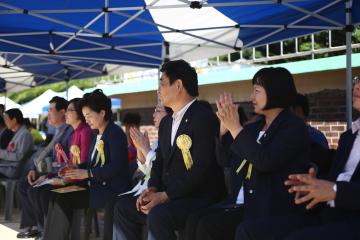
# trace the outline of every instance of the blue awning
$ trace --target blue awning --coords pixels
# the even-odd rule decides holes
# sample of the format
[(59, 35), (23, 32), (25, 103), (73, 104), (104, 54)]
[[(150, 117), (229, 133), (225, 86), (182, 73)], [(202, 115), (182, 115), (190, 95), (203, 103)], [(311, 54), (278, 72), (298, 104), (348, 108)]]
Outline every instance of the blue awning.
[[(222, 54), (248, 47), (256, 46), (330, 29), (349, 29), (360, 22), (360, 1), (326, 0), (308, 1), (304, 0), (270, 1), (223, 0), (191, 1), (163, 0), (158, 1), (144, 0), (119, 1), (115, 0), (101, 1), (78, 0), (74, 1), (62, 0), (2, 0), (0, 4), (0, 54), (9, 64), (2, 67), (13, 68), (17, 66), (34, 74), (37, 85), (73, 78), (80, 78), (106, 74), (105, 63), (154, 68), (160, 66), (166, 58), (171, 59), (183, 58), (189, 60), (194, 60)], [(346, 22), (346, 2), (352, 3), (351, 9), (352, 19), (351, 23)]]
[[(209, 0), (208, 2), (216, 6), (220, 6), (215, 8), (239, 24), (240, 30), (239, 38), (243, 43), (243, 47), (249, 47), (262, 45), (275, 42), (282, 40), (305, 35), (325, 30), (336, 29), (343, 29), (346, 25), (346, 0), (339, 0), (293, 1), (257, 1), (235, 0)], [(353, 3), (352, 7), (352, 24), (359, 24), (360, 20), (360, 1), (350, 1)], [(259, 4), (261, 2), (266, 4)]]

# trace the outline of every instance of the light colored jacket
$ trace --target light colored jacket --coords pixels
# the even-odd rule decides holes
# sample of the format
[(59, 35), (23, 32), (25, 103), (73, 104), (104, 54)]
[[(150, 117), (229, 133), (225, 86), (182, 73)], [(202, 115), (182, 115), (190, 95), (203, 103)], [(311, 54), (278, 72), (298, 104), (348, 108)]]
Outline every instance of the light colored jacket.
[(6, 150), (0, 149), (0, 158), (1, 160), (12, 161), (20, 161), (29, 151), (33, 149), (34, 145), (33, 139), (31, 134), (24, 125), (17, 130), (17, 131), (13, 137), (8, 145)]

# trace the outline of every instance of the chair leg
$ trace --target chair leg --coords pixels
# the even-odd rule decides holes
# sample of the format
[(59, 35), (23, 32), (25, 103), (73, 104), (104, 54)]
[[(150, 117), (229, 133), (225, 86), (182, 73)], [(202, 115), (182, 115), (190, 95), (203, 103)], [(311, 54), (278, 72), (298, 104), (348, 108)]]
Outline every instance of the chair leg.
[(9, 221), (12, 220), (12, 216), (14, 197), (16, 185), (16, 181), (7, 181), (5, 185), (5, 221)]
[(3, 211), (1, 210), (5, 209), (5, 197), (6, 193), (5, 189), (4, 182), (0, 182), (0, 210)]
[(99, 225), (97, 213), (97, 211), (94, 211), (93, 218), (94, 218), (95, 232), (96, 237), (99, 237), (100, 236)]

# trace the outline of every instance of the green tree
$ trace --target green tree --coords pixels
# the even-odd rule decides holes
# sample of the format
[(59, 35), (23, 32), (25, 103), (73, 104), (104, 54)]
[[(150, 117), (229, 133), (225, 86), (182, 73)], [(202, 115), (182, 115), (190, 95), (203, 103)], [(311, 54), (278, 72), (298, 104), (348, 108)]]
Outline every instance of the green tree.
[[(64, 82), (58, 82), (60, 83), (56, 83), (47, 85), (39, 86), (32, 88), (23, 90), (18, 92), (10, 93), (7, 96), (12, 100), (20, 104), (22, 104), (31, 100), (37, 97), (49, 89), (59, 92), (65, 91), (66, 89), (66, 83)], [(93, 79), (84, 79), (82, 80), (70, 80), (69, 83), (69, 87), (73, 86), (77, 86), (81, 89), (91, 88), (95, 86), (95, 83)]]

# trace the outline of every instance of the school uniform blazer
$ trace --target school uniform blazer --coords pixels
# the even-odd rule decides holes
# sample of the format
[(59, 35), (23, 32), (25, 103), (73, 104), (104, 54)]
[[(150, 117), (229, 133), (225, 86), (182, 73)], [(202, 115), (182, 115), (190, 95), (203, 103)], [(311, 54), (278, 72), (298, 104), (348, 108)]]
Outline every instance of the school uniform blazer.
[(224, 180), (227, 178), (227, 183), (225, 180), (224, 185), (226, 182), (227, 195), (225, 192), (224, 198), (219, 204), (219, 206), (228, 206), (235, 205), (237, 201), (238, 194), (242, 185), (242, 182), (246, 175), (246, 171), (242, 171), (238, 172), (237, 171), (241, 163), (244, 158), (239, 156), (232, 151), (231, 150), (231, 146), (234, 140), (228, 131), (221, 139), (217, 139), (216, 146), (217, 160), (220, 166), (224, 167), (224, 175), (225, 173)]
[(325, 209), (323, 213), (326, 219), (330, 221), (335, 220), (345, 220), (349, 221), (354, 220), (360, 220), (360, 164), (358, 164), (349, 182), (341, 181), (336, 181), (339, 174), (343, 172), (345, 165), (350, 155), (355, 140), (358, 133), (352, 133), (351, 129), (341, 134), (338, 146), (328, 179), (331, 181), (336, 182), (337, 188), (335, 203), (335, 209), (328, 206)]
[(297, 206), (294, 202), (294, 195), (288, 193), (288, 188), (284, 186), (284, 181), (288, 179), (288, 174), (301, 173), (306, 173), (309, 162), (309, 137), (306, 125), (301, 119), (296, 117), (286, 108), (276, 117), (263, 136), (257, 141), (258, 136), (265, 123), (264, 118), (254, 123), (245, 126), (235, 139), (231, 149), (237, 154), (248, 161), (242, 171), (247, 171), (250, 162), (252, 165), (252, 170), (250, 179), (244, 179), (244, 219), (271, 216), (281, 216), (304, 211), (304, 206)]
[[(215, 139), (219, 132), (219, 123), (214, 113), (196, 101), (190, 105), (185, 113), (177, 131), (173, 146), (171, 146), (172, 116), (166, 116), (161, 122), (159, 129), (159, 144), (156, 154), (156, 162), (154, 160), (148, 187), (154, 187), (159, 191), (165, 191), (171, 200), (190, 198), (200, 198), (211, 201), (214, 199), (218, 200), (219, 190), (218, 183), (221, 169), (216, 162), (215, 149)], [(193, 160), (193, 164), (190, 170), (186, 170), (182, 154), (176, 143), (177, 137), (183, 134), (188, 135), (192, 140), (190, 151)]]
[[(103, 207), (106, 201), (114, 199), (117, 194), (130, 190), (130, 176), (127, 158), (127, 139), (125, 134), (121, 128), (110, 121), (107, 126), (101, 138), (104, 143), (105, 163), (102, 167), (100, 164), (95, 165), (96, 161), (97, 151), (96, 151), (91, 161), (88, 161), (88, 168), (90, 169), (93, 176), (88, 182), (90, 191), (90, 206), (99, 208)], [(96, 146), (96, 139), (94, 139), (89, 156), (91, 157), (91, 153)]]

